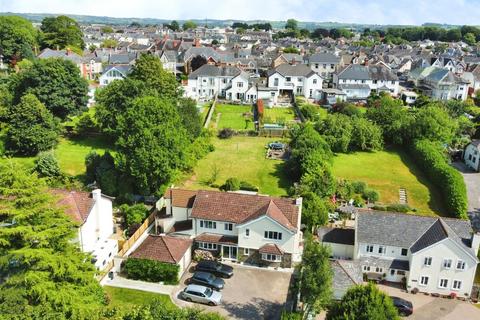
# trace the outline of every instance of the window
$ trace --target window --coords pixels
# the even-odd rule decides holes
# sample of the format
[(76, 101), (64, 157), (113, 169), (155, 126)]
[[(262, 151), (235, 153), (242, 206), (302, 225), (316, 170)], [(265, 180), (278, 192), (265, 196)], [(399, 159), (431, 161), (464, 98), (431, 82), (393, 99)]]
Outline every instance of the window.
[(209, 250), (217, 250), (217, 244), (213, 243), (202, 242), (198, 242), (198, 247), (202, 249)]
[(459, 260), (458, 259), (456, 268), (459, 270), (465, 270), (465, 262), (461, 260)]
[(444, 259), (443, 264), (443, 268), (448, 269), (450, 269), (452, 264), (452, 259)]
[(452, 285), (452, 289), (456, 290), (460, 290), (461, 288), (461, 284), (463, 283), (459, 280), (454, 280)]
[(222, 79), (223, 84), (226, 84), (227, 83), (227, 79), (225, 78)]
[(291, 77), (286, 77), (286, 81), (289, 82), (291, 81)]
[(439, 288), (447, 288), (448, 284), (448, 279), (440, 279), (439, 286)]
[(237, 85), (237, 87), (241, 87), (239, 88), (243, 87), (243, 82), (238, 82)]
[(386, 252), (386, 247), (384, 246), (379, 246), (378, 251), (379, 254), (385, 254)]
[(250, 229), (247, 228), (245, 231), (245, 236), (248, 237), (250, 236)]
[(370, 266), (363, 266), (363, 271), (368, 271), (366, 272), (370, 271)]
[(366, 248), (366, 252), (372, 253), (373, 251), (373, 245), (367, 245)]
[(424, 265), (427, 266), (431, 266), (432, 262), (432, 257), (425, 257), (424, 260)]
[(244, 250), (243, 254), (246, 256), (248, 256), (250, 254), (249, 249), (250, 248), (244, 248)]
[(397, 275), (405, 275), (405, 271), (399, 270), (397, 270), (396, 274), (397, 272)]
[(336, 65), (332, 64), (330, 65), (331, 69), (334, 69), (336, 67), (334, 66)]
[(200, 220), (200, 227), (203, 228), (212, 229), (216, 229), (216, 222), (212, 221), (202, 220)]
[(401, 251), (401, 255), (403, 256), (407, 256), (408, 254), (408, 249), (402, 248)]
[(281, 257), (280, 255), (268, 254), (262, 254), (262, 260), (272, 262), (279, 262), (281, 261)]
[(278, 86), (279, 84), (279, 80), (280, 79), (276, 78), (274, 80), (274, 86)]
[(327, 66), (327, 64), (323, 64), (323, 68), (326, 68)]
[(233, 229), (233, 224), (231, 223), (225, 223), (224, 225), (224, 229), (228, 231), (232, 231)]
[(427, 276), (422, 276), (420, 280), (420, 285), (424, 286), (428, 285), (429, 279), (429, 277)]
[(264, 238), (269, 239), (278, 240), (282, 240), (282, 234), (281, 232), (269, 231), (265, 231), (264, 234)]
[(299, 77), (300, 78), (297, 78), (298, 83), (299, 82), (303, 82), (303, 79)]
[(315, 68), (319, 69), (317, 68), (319, 68), (319, 64), (317, 62), (315, 65)]
[(376, 266), (375, 272), (380, 273), (382, 273), (383, 272), (383, 268), (377, 267)]
[(317, 79), (313, 79), (313, 84), (317, 84)]

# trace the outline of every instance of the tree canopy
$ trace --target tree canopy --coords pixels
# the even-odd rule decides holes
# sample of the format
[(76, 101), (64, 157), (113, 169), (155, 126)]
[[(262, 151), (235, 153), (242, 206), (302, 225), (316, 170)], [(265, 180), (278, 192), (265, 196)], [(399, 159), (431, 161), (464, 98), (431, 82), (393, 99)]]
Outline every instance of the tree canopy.
[(33, 27), (31, 22), (21, 17), (15, 16), (0, 16), (0, 47), (2, 50), (5, 61), (9, 63), (15, 63), (24, 58), (28, 58), (30, 59), (34, 57), (33, 48), (37, 43), (37, 37), (38, 35), (36, 29)]
[(186, 21), (185, 21), (182, 27), (183, 30), (187, 30), (194, 29), (197, 27), (197, 24), (194, 22), (190, 20)]
[(62, 15), (55, 17), (46, 17), (42, 20), (41, 29), (42, 32), (41, 39), (42, 46), (54, 49), (58, 48), (63, 49), (69, 47), (74, 47), (84, 49), (85, 45), (83, 38), (83, 34), (77, 22), (73, 19), (67, 16)]

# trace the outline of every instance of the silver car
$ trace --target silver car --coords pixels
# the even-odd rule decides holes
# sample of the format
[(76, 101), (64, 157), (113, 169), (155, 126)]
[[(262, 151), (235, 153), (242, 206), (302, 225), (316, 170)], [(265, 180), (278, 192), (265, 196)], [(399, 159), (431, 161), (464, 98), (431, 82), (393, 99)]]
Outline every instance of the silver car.
[(191, 284), (186, 287), (181, 293), (181, 297), (187, 301), (192, 302), (197, 302), (207, 304), (212, 306), (217, 305), (221, 302), (222, 293), (215, 291), (210, 288), (203, 286)]

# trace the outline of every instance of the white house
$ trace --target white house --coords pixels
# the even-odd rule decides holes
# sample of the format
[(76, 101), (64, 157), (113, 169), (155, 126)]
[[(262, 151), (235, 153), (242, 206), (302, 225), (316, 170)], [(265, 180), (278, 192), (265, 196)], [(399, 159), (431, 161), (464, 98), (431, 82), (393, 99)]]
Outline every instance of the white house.
[(368, 210), (361, 210), (357, 215), (352, 256), (347, 256), (351, 251), (352, 242), (350, 238), (345, 239), (346, 233), (336, 233), (341, 236), (327, 238), (323, 237), (325, 244), (329, 245), (333, 244), (333, 258), (352, 259), (357, 272), (359, 268), (367, 278), (395, 282), (404, 283), (409, 291), (416, 290), (422, 292), (449, 295), (454, 294), (459, 297), (470, 297), (476, 269), (479, 262), (477, 255), (480, 244), (480, 234), (473, 232), (469, 221), (457, 219), (419, 216), (390, 212), (380, 212)]
[(67, 215), (75, 222), (79, 225), (76, 241), (82, 251), (92, 254), (92, 261), (97, 269), (101, 270), (111, 261), (118, 251), (118, 245), (117, 240), (113, 239), (114, 227), (112, 208), (113, 198), (107, 196), (102, 194), (100, 189), (96, 189), (91, 192), (75, 191), (70, 191), (62, 189), (56, 189), (51, 192), (59, 198), (58, 205), (64, 208)]
[(100, 86), (106, 86), (115, 80), (121, 80), (127, 77), (131, 70), (131, 65), (110, 65), (105, 68), (105, 69), (99, 79)]
[(336, 87), (346, 93), (348, 100), (365, 100), (369, 96), (371, 92), (388, 92), (393, 96), (397, 96), (399, 92), (399, 81), (397, 76), (388, 68), (381, 65), (369, 66), (351, 64), (344, 68), (344, 69), (333, 75), (333, 82)]
[(411, 72), (410, 77), (415, 83), (418, 89), (424, 94), (436, 100), (443, 100), (456, 99), (464, 101), (468, 95), (468, 81), (457, 76), (451, 71), (446, 69), (433, 66), (414, 70)]
[(167, 190), (164, 196), (157, 204), (157, 208), (161, 210), (156, 219), (157, 231), (164, 232), (174, 235), (189, 235), (194, 239), (195, 247), (210, 251), (215, 254), (220, 254), (224, 260), (238, 261), (261, 265), (270, 265), (286, 267), (290, 267), (301, 261), (302, 249), (302, 234), (300, 227), (302, 199), (277, 198), (252, 194), (222, 192), (201, 190), (195, 191), (171, 188)]
[(307, 58), (307, 62), (309, 66), (312, 70), (320, 75), (324, 78), (329, 79), (332, 77), (333, 73), (335, 73), (340, 62), (340, 57), (339, 57), (332, 53), (316, 53), (311, 55)]
[(480, 140), (474, 140), (466, 146), (463, 157), (465, 162), (467, 166), (478, 172), (480, 169)]
[(317, 73), (311, 70), (309, 66), (302, 64), (296, 65), (282, 64), (274, 69), (269, 70), (267, 74), (268, 78), (268, 88), (275, 88), (279, 93), (279, 95), (299, 95), (316, 100), (320, 100), (322, 96), (321, 92), (323, 85), (323, 78)]

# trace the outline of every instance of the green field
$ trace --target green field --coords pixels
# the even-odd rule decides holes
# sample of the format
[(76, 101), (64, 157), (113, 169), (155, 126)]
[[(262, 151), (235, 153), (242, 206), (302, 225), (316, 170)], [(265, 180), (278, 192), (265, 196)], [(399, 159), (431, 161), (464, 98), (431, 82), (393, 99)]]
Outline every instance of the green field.
[(434, 216), (435, 215), (447, 215), (442, 203), (440, 195), (438, 191), (427, 179), (411, 160), (406, 153), (400, 150), (389, 150), (391, 151), (370, 152), (360, 152), (349, 154), (338, 154), (334, 159), (333, 172), (336, 177), (347, 179), (351, 181), (364, 181), (372, 188), (376, 189), (380, 194), (380, 202), (386, 204), (398, 203), (399, 199), (399, 188), (405, 188), (407, 193), (408, 205), (413, 208), (417, 209), (418, 214)]
[(229, 177), (235, 177), (259, 187), (259, 192), (265, 194), (277, 196), (281, 196), (286, 195), (291, 183), (286, 174), (284, 168), (285, 162), (278, 160), (269, 160), (265, 158), (265, 145), (275, 140), (274, 138), (252, 137), (245, 137), (237, 136), (230, 139), (223, 140), (219, 139), (214, 139), (215, 150), (199, 161), (197, 165), (194, 169), (193, 175), (187, 180), (183, 182), (183, 187), (191, 189), (212, 189), (207, 185), (206, 181), (210, 179), (216, 167), (218, 174), (215, 184), (222, 185)]
[[(244, 114), (252, 114), (252, 106), (231, 105), (223, 104), (218, 104), (215, 106), (215, 110), (211, 120), (211, 126), (218, 129), (229, 128), (236, 130), (253, 130), (254, 126), (252, 116), (245, 117)], [(246, 119), (251, 120), (246, 123)]]
[(277, 107), (273, 107), (275, 108), (265, 108), (264, 115), (264, 123), (275, 123), (282, 124), (290, 122), (294, 120), (295, 120), (296, 116), (295, 112), (293, 108)]
[(109, 307), (116, 307), (121, 308), (130, 309), (136, 306), (140, 306), (150, 304), (155, 301), (157, 301), (164, 306), (168, 308), (176, 308), (168, 295), (154, 293), (137, 290), (105, 286), (104, 289), (108, 297), (110, 298)]
[[(89, 152), (94, 150), (102, 154), (108, 147), (107, 143), (99, 138), (85, 138), (71, 139), (61, 138), (54, 152), (54, 154), (58, 161), (62, 171), (70, 175), (76, 176), (85, 173), (85, 157)], [(0, 158), (0, 163), (4, 163), (11, 161), (19, 164), (27, 169), (32, 168), (34, 164), (35, 157), (14, 157), (10, 158)]]

